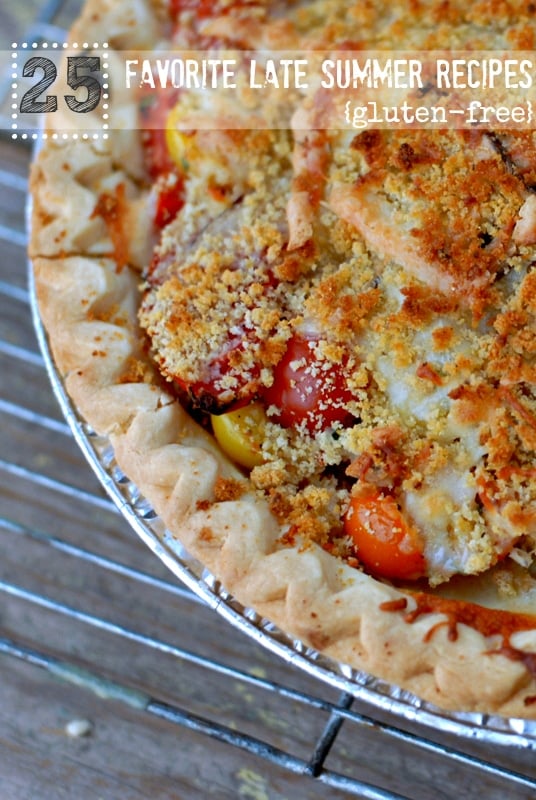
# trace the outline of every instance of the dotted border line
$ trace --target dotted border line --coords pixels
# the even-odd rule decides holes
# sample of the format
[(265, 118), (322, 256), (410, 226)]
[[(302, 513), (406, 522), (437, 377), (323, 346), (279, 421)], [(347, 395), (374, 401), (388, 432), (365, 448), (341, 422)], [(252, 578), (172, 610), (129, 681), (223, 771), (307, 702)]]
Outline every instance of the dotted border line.
[[(11, 96), (12, 101), (11, 106), (12, 111), (11, 118), (12, 120), (11, 129), (15, 131), (18, 127), (18, 102), (14, 102), (18, 100), (18, 64), (17, 60), (18, 56), (18, 45), (15, 43), (12, 44), (12, 61), (11, 65), (12, 71), (11, 76), (12, 80), (11, 87), (12, 91)], [(18, 134), (12, 134), (12, 138), (18, 138)]]
[[(109, 73), (108, 53), (109, 43), (105, 42), (101, 44), (96, 42), (92, 44), (88, 42), (79, 43), (57, 42), (26, 42), (18, 43), (14, 42), (11, 46), (12, 50), (11, 75), (11, 120), (12, 139), (31, 140), (43, 139), (60, 140), (97, 140), (101, 138), (105, 140), (109, 138)], [(19, 133), (18, 98), (19, 81), (18, 70), (18, 57), (20, 49), (27, 52), (34, 50), (51, 50), (58, 51), (70, 49), (77, 50), (80, 46), (81, 50), (102, 50), (101, 76), (103, 80), (101, 97), (102, 119), (102, 133), (50, 133), (45, 132), (33, 133)]]

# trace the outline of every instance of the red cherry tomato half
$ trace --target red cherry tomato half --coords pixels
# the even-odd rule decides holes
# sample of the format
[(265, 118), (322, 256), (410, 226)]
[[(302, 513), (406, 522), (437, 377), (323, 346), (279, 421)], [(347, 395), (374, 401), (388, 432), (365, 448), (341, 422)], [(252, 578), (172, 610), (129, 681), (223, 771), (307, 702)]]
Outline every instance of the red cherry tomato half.
[(148, 172), (152, 178), (172, 172), (176, 167), (169, 153), (166, 141), (166, 125), (167, 117), (171, 109), (176, 105), (179, 93), (175, 90), (165, 91), (157, 91), (143, 88), (139, 108), (140, 119), (143, 130), (142, 138), (145, 164)]
[(425, 562), (422, 543), (419, 534), (405, 518), (392, 497), (377, 490), (361, 496), (354, 496), (344, 520), (344, 530), (354, 543), (357, 558), (370, 573), (377, 576), (397, 580), (415, 580), (425, 575)]
[[(179, 376), (174, 377), (176, 384), (188, 394), (190, 398), (197, 407), (212, 414), (218, 414), (241, 408), (253, 400), (257, 392), (260, 370), (257, 366), (246, 373), (241, 367), (240, 363), (245, 346), (248, 331), (244, 330), (243, 337), (229, 336), (228, 340), (218, 353), (207, 363), (203, 377), (195, 381), (187, 381)], [(232, 389), (222, 387), (222, 383), (231, 374), (235, 379)]]
[(170, 172), (174, 169), (174, 165), (167, 149), (165, 131), (160, 129), (156, 129), (144, 130), (142, 138), (144, 149), (144, 158), (146, 167), (150, 176), (155, 179)]
[(337, 423), (347, 424), (353, 417), (344, 406), (354, 399), (348, 387), (342, 365), (335, 365), (315, 353), (316, 340), (296, 335), (289, 340), (285, 354), (274, 369), (272, 386), (263, 392), (263, 398), (267, 406), (274, 406), (279, 410), (273, 418), (284, 427), (291, 427), (304, 423), (307, 430), (312, 434), (326, 429)]
[(183, 182), (181, 178), (173, 172), (162, 179), (157, 189), (157, 197), (156, 208), (154, 218), (154, 225), (159, 229), (163, 228), (174, 219), (184, 204)]
[(182, 207), (183, 203), (183, 177), (178, 173), (176, 164), (170, 155), (166, 137), (166, 123), (170, 111), (176, 104), (178, 95), (177, 91), (151, 93), (146, 88), (140, 100), (140, 116), (144, 129), (142, 138), (145, 166), (150, 176), (156, 183), (157, 198), (154, 219), (155, 228), (161, 229), (174, 219)]

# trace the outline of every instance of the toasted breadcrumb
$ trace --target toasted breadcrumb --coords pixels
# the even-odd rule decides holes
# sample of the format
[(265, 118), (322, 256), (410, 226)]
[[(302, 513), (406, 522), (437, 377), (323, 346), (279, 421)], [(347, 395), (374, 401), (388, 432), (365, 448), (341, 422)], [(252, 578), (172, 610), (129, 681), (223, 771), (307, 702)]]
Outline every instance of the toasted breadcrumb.
[[(188, 394), (193, 405), (216, 414), (263, 397), (293, 335), (315, 335), (313, 371), (324, 372), (328, 387), (330, 370), (342, 369), (353, 399), (344, 401), (349, 420), (312, 432), (303, 424), (285, 427), (278, 423), (278, 409), (268, 406), (261, 449), (263, 460), (242, 482), (217, 481), (215, 495), (217, 503), (254, 491), (265, 498), (285, 531), (280, 543), (317, 543), (356, 567), (360, 559), (342, 523), (351, 498), (366, 488), (387, 492), (423, 538), (429, 585), (436, 585), (456, 574), (478, 574), (509, 558), (530, 567), (536, 540), (536, 281), (531, 194), (536, 184), (536, 135), (532, 132), (478, 130), (344, 131), (191, 131), (187, 137), (188, 162), (184, 169), (184, 206), (175, 220), (164, 229), (151, 267), (146, 272), (140, 319), (161, 374)], [(264, 3), (255, 4), (255, 13), (226, 12), (200, 26), (188, 11), (181, 12), (176, 40), (189, 45), (208, 35), (226, 44), (256, 46), (275, 41), (282, 47), (298, 38), (310, 49), (394, 48), (403, 39), (408, 47), (427, 49), (532, 49), (535, 40), (532, 4), (521, 0), (468, 3), (427, 0), (412, 7), (412, 26), (407, 25), (407, 3), (318, 2), (287, 8), (284, 20), (272, 20)], [(120, 265), (121, 250), (114, 205), (121, 202), (120, 187), (113, 198), (103, 197), (96, 211), (107, 221)], [(510, 580), (507, 569), (493, 572), (502, 593), (516, 592), (521, 580)], [(189, 112), (204, 100), (185, 92), (182, 102)], [(135, 363), (126, 372), (136, 377)]]

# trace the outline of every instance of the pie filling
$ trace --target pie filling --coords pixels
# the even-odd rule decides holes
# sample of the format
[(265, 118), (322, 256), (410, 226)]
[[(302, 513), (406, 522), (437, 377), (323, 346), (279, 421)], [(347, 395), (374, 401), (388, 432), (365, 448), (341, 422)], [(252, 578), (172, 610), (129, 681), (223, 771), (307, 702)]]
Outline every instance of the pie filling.
[[(164, 110), (159, 104), (143, 113), (162, 114), (163, 130), (146, 133), (146, 157), (155, 182), (155, 222), (160, 238), (144, 280), (140, 318), (154, 362), (192, 412), (211, 429), (224, 451), (244, 469), (244, 491), (256, 491), (266, 499), (284, 531), (282, 541), (306, 546), (311, 541), (374, 577), (435, 587), (459, 575), (474, 576), (496, 569), (503, 593), (531, 584), (536, 552), (536, 271), (533, 264), (536, 240), (536, 150), (532, 133), (469, 131), (426, 131), (178, 130), (176, 121), (193, 97), (183, 92)], [(203, 4), (194, 24), (188, 2), (177, 1), (172, 8), (184, 43), (252, 42), (268, 36), (278, 19), (267, 21), (264, 3)], [(332, 22), (330, 45), (350, 39), (348, 24)], [(431, 26), (422, 22), (419, 41), (437, 46)], [(459, 31), (471, 23), (472, 8), (459, 11)], [(365, 7), (340, 2), (358, 17)], [(300, 29), (300, 6), (296, 3), (292, 25)], [(313, 25), (308, 41), (324, 46)], [(203, 97), (194, 99), (201, 114)]]

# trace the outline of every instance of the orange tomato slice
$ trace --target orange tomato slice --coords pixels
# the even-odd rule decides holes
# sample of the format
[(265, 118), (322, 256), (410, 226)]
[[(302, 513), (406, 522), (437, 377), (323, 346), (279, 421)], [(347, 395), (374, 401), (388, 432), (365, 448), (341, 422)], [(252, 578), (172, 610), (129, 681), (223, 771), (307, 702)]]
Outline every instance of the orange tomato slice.
[(398, 580), (415, 580), (425, 575), (426, 567), (421, 537), (413, 526), (405, 519), (393, 497), (374, 490), (363, 495), (357, 495), (353, 497), (344, 519), (344, 531), (353, 541), (357, 558), (369, 572), (375, 576)]

